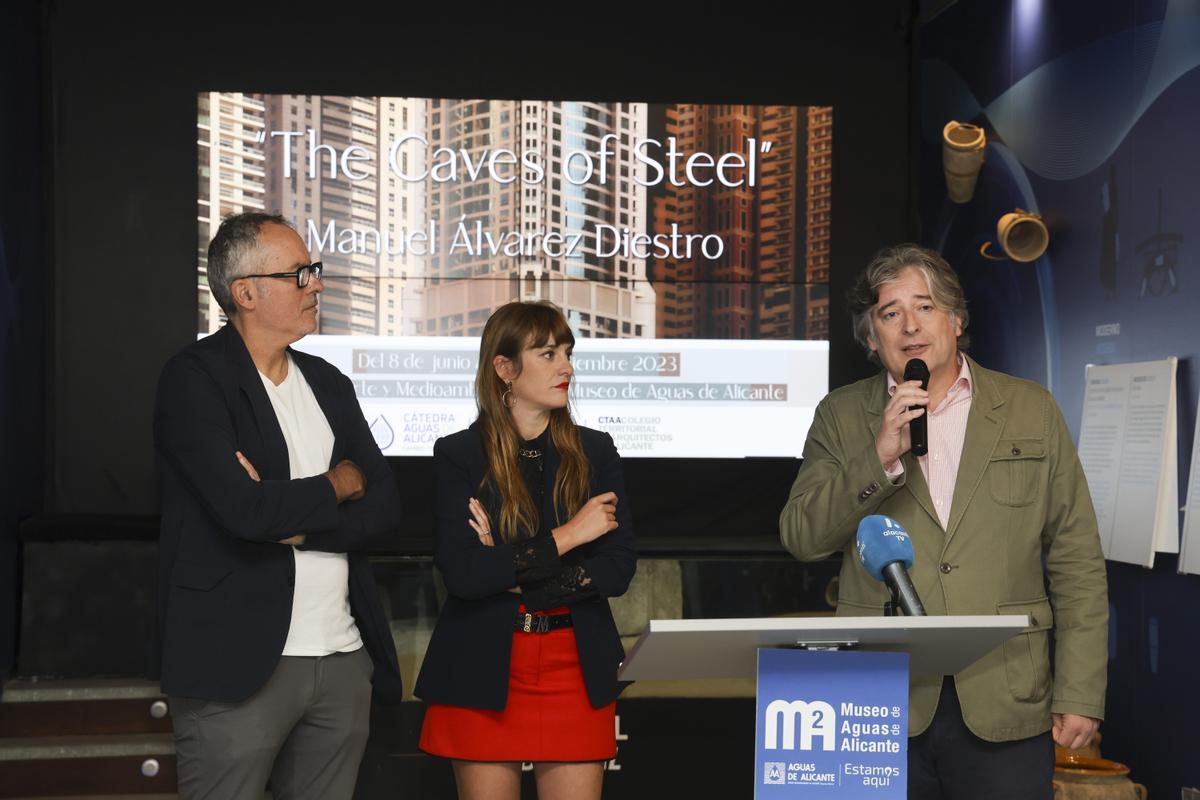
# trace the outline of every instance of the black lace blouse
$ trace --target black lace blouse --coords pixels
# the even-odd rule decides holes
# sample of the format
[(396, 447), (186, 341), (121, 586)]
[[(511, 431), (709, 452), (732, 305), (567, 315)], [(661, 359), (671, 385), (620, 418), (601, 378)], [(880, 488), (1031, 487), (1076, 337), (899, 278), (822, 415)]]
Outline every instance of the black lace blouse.
[[(526, 608), (532, 611), (552, 609), (597, 596), (597, 592), (582, 562), (581, 548), (575, 548), (560, 558), (548, 520), (540, 519), (538, 533), (513, 545), (516, 574)], [(542, 509), (546, 483), (553, 487), (553, 476), (548, 482), (544, 479), (545, 445), (550, 433), (548, 429), (537, 438), (521, 443), (518, 457), (521, 474), (537, 508)]]

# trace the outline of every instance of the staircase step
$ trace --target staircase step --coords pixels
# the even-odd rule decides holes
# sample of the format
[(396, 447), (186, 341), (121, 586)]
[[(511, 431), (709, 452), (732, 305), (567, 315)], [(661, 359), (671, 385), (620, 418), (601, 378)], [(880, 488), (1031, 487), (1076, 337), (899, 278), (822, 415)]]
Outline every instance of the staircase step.
[(171, 733), (168, 703), (154, 683), (117, 681), (87, 681), (21, 682), (13, 681), (6, 685), (0, 705), (0, 738), (110, 734)]
[(123, 793), (121, 794), (101, 794), (38, 796), (30, 796), (18, 798), (6, 798), (6, 800), (36, 800), (57, 800), (177, 800), (178, 796), (176, 793), (131, 794)]
[(173, 742), (170, 734), (113, 734), (115, 735), (13, 738), (0, 739), (0, 798), (41, 797), (91, 795), (172, 793), (175, 788), (176, 774)]
[(175, 798), (176, 767), (167, 701), (156, 682), (124, 679), (96, 679), (92, 680), (12, 680), (5, 683), (0, 699), (0, 798), (37, 798), (41, 799), (66, 798), (73, 800), (135, 798)]
[(101, 678), (85, 680), (37, 680), (15, 679), (5, 682), (0, 698), (0, 705), (11, 702), (65, 701), (70, 700), (102, 700), (144, 698), (162, 698), (163, 694), (157, 682), (136, 679), (114, 678)]
[(132, 734), (171, 733), (172, 727), (166, 701), (148, 698), (122, 700), (90, 700), (43, 701), (23, 703), (0, 703), (0, 739), (20, 737), (90, 735), (95, 734)]
[(174, 756), (161, 756), (150, 758), (143, 756), (121, 756), (106, 758), (77, 758), (66, 761), (55, 759), (0, 762), (0, 798), (39, 798), (61, 796), (130, 794), (137, 795), (172, 793), (176, 787), (176, 774)]
[(0, 738), (0, 764), (11, 761), (50, 759), (101, 758), (125, 756), (174, 756), (174, 746), (171, 733), (161, 734), (115, 734), (84, 736), (57, 736), (11, 737)]

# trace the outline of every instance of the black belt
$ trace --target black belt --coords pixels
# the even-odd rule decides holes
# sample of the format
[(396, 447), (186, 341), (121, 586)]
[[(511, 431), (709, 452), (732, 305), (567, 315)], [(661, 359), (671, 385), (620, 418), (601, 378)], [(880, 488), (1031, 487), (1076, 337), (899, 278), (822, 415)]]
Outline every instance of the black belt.
[(556, 630), (573, 626), (572, 616), (568, 613), (558, 614), (536, 614), (526, 613), (517, 615), (514, 624), (514, 629), (527, 633), (546, 633)]

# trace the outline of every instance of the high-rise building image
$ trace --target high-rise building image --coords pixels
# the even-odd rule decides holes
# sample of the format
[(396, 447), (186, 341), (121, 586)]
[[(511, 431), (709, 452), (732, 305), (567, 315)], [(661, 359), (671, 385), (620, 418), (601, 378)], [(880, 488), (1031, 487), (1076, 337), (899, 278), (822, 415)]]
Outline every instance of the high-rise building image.
[(805, 245), (806, 339), (829, 339), (829, 298), (830, 240), (832, 193), (832, 109), (827, 106), (815, 106), (807, 108), (807, 175)]
[[(438, 249), (429, 262), (422, 302), (424, 317), (416, 332), (432, 335), (478, 335), (494, 309), (513, 300), (549, 300), (563, 308), (578, 335), (597, 338), (653, 336), (654, 326), (654, 291), (646, 279), (646, 259), (619, 254), (607, 256), (613, 241), (597, 242), (597, 224), (639, 232), (645, 231), (646, 189), (633, 179), (646, 169), (633, 156), (634, 143), (645, 134), (646, 104), (614, 103), (471, 100), (429, 100), (428, 105), (429, 157), (443, 147), (476, 164), (498, 149), (517, 154), (520, 163), (509, 166), (500, 178), (517, 178), (507, 183), (494, 178), (426, 181), (428, 215), (437, 228)], [(517, 253), (492, 253), (486, 240), (480, 252), (479, 233), (511, 243), (515, 234), (530, 242)], [(604, 182), (596, 171), (588, 178), (588, 161), (574, 152), (591, 154), (591, 170), (599, 170), (594, 160), (603, 148), (609, 151)], [(576, 245), (571, 253), (547, 253), (540, 243), (550, 236)], [(540, 174), (524, 160), (541, 165)]]
[[(578, 336), (593, 338), (827, 339), (831, 185), (832, 110), (828, 107), (675, 104), (650, 106), (644, 103), (208, 93), (198, 96), (198, 330), (215, 331), (225, 319), (207, 290), (206, 247), (224, 217), (249, 210), (283, 214), (324, 266), (319, 334), (477, 336), (495, 308), (514, 300), (548, 300), (562, 307)], [(682, 181), (679, 163), (658, 175), (669, 147), (679, 156), (736, 154), (757, 165), (752, 186), (748, 166), (732, 187), (705, 173)], [(651, 247), (621, 247), (624, 237), (673, 234), (720, 239), (719, 253), (672, 247), (665, 256)]]
[(723, 238), (726, 247), (717, 259), (654, 258), (651, 271), (658, 293), (656, 334), (664, 338), (764, 339), (818, 339), (827, 337), (830, 191), (832, 111), (826, 107), (677, 104), (665, 107), (665, 136), (674, 137), (681, 152), (740, 153), (749, 161), (750, 140), (770, 143), (769, 155), (759, 152), (760, 170), (753, 188), (748, 181), (733, 187), (716, 184), (706, 187), (665, 185), (653, 200), (654, 233), (667, 233), (673, 223), (682, 230), (714, 232)]
[[(325, 269), (325, 288), (320, 305), (319, 333), (329, 334), (411, 335), (416, 332), (420, 313), (418, 288), (425, 265), (424, 257), (392, 246), (403, 231), (422, 226), (424, 182), (401, 180), (389, 167), (388, 158), (392, 144), (410, 128), (423, 129), (425, 101), (399, 98), (275, 95), (267, 97), (267, 118), (271, 132), (296, 135), (272, 138), (266, 150), (269, 175), (268, 206), (290, 220), (315, 254), (318, 250)], [(424, 152), (406, 153), (403, 166), (419, 171)], [(342, 155), (348, 151), (363, 157), (343, 162)]]
[(263, 95), (239, 93), (205, 92), (198, 96), (197, 142), (198, 192), (198, 331), (215, 332), (223, 323), (223, 313), (208, 289), (207, 270), (207, 247), (223, 219), (231, 214), (263, 210), (267, 207), (266, 186), (265, 146), (262, 141), (266, 125)]

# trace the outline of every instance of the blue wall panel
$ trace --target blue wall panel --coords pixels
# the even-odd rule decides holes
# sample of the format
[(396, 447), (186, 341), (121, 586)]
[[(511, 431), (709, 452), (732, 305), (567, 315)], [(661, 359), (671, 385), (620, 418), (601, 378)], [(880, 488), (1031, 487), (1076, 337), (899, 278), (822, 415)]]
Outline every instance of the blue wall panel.
[[(920, 31), (921, 218), (923, 243), (938, 247), (962, 275), (970, 303), (973, 353), (986, 365), (1038, 381), (1052, 390), (1077, 438), (1081, 414), (1085, 365), (1179, 357), (1179, 485), (1185, 488), (1200, 381), (1195, 366), (1200, 344), (1200, 165), (1195, 133), (1200, 127), (1200, 2), (1172, 2), (1014, 0), (1001, 3), (963, 0), (928, 21)], [(1178, 797), (1180, 786), (1200, 786), (1199, 735), (1192, 721), (1200, 696), (1194, 674), (1200, 662), (1196, 617), (1200, 604), (1200, 576), (1177, 575), (1175, 558), (1160, 556), (1154, 570), (1110, 563), (1110, 599), (1114, 616), (1103, 754), (1128, 765), (1154, 796)], [(941, 160), (941, 127), (950, 119), (981, 125), (990, 141), (974, 199), (958, 206), (946, 199)], [(978, 248), (994, 237), (997, 218), (1017, 207), (1043, 214), (1052, 239), (1046, 255), (1031, 264), (986, 260)]]

